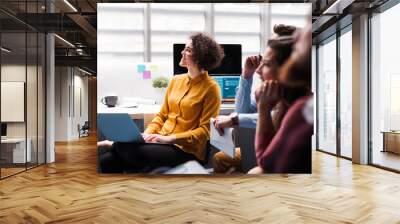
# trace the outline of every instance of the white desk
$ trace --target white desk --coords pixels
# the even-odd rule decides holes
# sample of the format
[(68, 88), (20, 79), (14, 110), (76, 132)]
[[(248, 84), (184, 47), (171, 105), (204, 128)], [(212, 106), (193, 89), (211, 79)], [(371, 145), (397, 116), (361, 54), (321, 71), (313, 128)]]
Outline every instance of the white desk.
[[(97, 109), (98, 113), (126, 113), (130, 115), (133, 120), (142, 120), (141, 124), (143, 124), (143, 129), (145, 129), (149, 123), (153, 120), (154, 116), (160, 111), (161, 105), (150, 105), (140, 104), (136, 107), (134, 108), (116, 107), (106, 107), (105, 105), (99, 104)], [(233, 112), (235, 108), (235, 104), (222, 104), (220, 109), (220, 113), (221, 115), (225, 115), (229, 114)], [(141, 127), (138, 128), (141, 129)]]
[(161, 105), (142, 105), (142, 104), (135, 108), (114, 107), (108, 107), (101, 105), (98, 106), (98, 113), (126, 113), (131, 115), (132, 119), (144, 119), (145, 114), (146, 115), (152, 115), (156, 114), (160, 111)]
[(234, 112), (235, 108), (235, 104), (222, 104), (220, 108), (220, 113), (218, 114), (223, 115), (227, 115), (233, 112)]
[[(10, 158), (5, 158), (7, 162), (14, 163), (20, 163), (31, 162), (31, 146), (32, 142), (30, 138), (27, 138), (27, 140), (28, 144), (25, 144), (25, 138), (7, 138), (1, 140), (2, 150), (2, 156), (3, 158), (3, 153), (7, 155), (4, 156), (10, 156)], [(11, 159), (11, 152), (12, 154), (12, 162)], [(27, 145), (27, 147), (24, 146)]]
[[(137, 105), (139, 106), (134, 108), (114, 107), (107, 107), (99, 104), (98, 109), (98, 113), (126, 113), (131, 115), (132, 119), (144, 119), (145, 114), (146, 115), (152, 115), (156, 114), (160, 111), (161, 105)], [(222, 104), (220, 110), (220, 114), (229, 114), (233, 112), (235, 108), (235, 104)]]

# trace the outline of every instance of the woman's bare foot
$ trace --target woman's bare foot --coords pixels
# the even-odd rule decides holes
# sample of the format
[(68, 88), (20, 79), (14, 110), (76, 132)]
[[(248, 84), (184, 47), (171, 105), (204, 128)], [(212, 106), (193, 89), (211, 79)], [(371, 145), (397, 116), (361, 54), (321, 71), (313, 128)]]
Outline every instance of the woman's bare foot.
[(105, 140), (103, 141), (97, 142), (97, 146), (100, 147), (111, 148), (114, 142), (113, 141)]
[(260, 167), (259, 166), (252, 168), (249, 172), (248, 170), (248, 174), (263, 174), (263, 169)]

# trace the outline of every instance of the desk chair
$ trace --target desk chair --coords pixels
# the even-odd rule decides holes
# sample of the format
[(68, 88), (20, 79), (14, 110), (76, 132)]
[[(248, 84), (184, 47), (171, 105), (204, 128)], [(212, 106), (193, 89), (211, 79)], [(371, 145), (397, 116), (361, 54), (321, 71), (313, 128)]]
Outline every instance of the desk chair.
[(87, 137), (89, 134), (90, 124), (89, 126), (89, 121), (85, 121), (85, 122), (81, 127), (78, 123), (78, 128), (79, 138), (82, 137)]

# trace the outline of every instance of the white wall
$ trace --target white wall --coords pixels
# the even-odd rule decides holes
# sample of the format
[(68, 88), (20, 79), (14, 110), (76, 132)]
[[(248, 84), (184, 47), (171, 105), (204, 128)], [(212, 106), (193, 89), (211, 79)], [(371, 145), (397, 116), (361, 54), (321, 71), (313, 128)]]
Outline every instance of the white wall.
[[(2, 65), (1, 68), (1, 80), (4, 81), (11, 81), (26, 82), (25, 78), (26, 74), (26, 70), (27, 68), (28, 73), (31, 73), (35, 68), (31, 66), (25, 67), (25, 65), (10, 64), (8, 65)], [(10, 137), (25, 137), (25, 127), (26, 122), (7, 122), (7, 136)], [(32, 93), (27, 93), (28, 97), (33, 96), (37, 97), (36, 96), (36, 94)], [(31, 118), (28, 113), (28, 119), (30, 122)], [(6, 110), (8, 108), (1, 108), (2, 110)]]
[[(97, 78), (97, 85), (98, 83), (97, 93), (98, 103), (104, 96), (111, 95), (117, 95), (121, 103), (124, 97), (140, 97), (146, 99), (155, 99), (159, 96), (157, 90), (153, 88), (151, 79), (143, 79), (142, 74), (136, 72), (136, 67), (139, 62), (129, 57), (117, 58), (104, 55), (100, 60), (103, 63), (98, 63), (98, 68), (99, 74)], [(173, 74), (164, 72), (160, 70), (152, 73), (152, 78), (158, 76), (164, 76), (171, 80)], [(149, 66), (149, 63), (145, 64)]]
[[(26, 107), (22, 105), (21, 112), (27, 116), (25, 121), (19, 122), (7, 122), (7, 137), (14, 138), (12, 137), (20, 138), (24, 138), (25, 134), (29, 140), (30, 138), (32, 161), (36, 162), (36, 158), (39, 158), (39, 163), (44, 163), (44, 152), (45, 148), (44, 135), (45, 134), (44, 127), (45, 123), (44, 118), (44, 86), (42, 68), (40, 67), (22, 64), (3, 64), (1, 67), (1, 81), (18, 82), (24, 82), (26, 85)], [(1, 110), (13, 110), (9, 108), (1, 108)], [(13, 113), (13, 111), (6, 111), (9, 113)], [(2, 98), (7, 96), (2, 95)], [(37, 152), (40, 155), (37, 157)]]
[[(79, 137), (78, 128), (77, 129), (78, 123), (81, 127), (83, 125), (85, 121), (88, 121), (88, 104), (89, 106), (88, 99), (88, 77), (86, 76), (81, 76), (79, 73), (77, 76), (76, 71), (75, 69), (74, 82), (74, 93), (72, 93), (76, 95), (73, 96), (74, 100), (74, 109), (73, 107), (74, 112), (72, 113), (73, 117), (72, 122), (71, 128), (72, 126), (71, 134), (73, 138), (77, 138)], [(81, 90), (79, 94), (77, 90)]]
[[(78, 138), (78, 124), (83, 125), (88, 119), (88, 78), (75, 68), (67, 67), (56, 67), (56, 76), (55, 107), (55, 114), (56, 126), (55, 141), (69, 141)], [(81, 105), (82, 112), (81, 114), (77, 105)], [(79, 95), (78, 91), (80, 88), (80, 98), (81, 102), (79, 104)]]
[(69, 80), (68, 71), (68, 67), (56, 67), (55, 70), (55, 141), (68, 141), (68, 134), (67, 136), (68, 130), (67, 120), (68, 114), (68, 98), (69, 100), (68, 91)]

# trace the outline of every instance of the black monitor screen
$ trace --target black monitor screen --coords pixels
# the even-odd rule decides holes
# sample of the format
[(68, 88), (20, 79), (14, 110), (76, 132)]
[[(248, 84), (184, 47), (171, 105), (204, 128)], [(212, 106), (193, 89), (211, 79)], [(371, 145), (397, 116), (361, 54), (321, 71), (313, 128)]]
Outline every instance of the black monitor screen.
[[(224, 50), (225, 57), (223, 59), (220, 66), (208, 72), (210, 75), (225, 76), (230, 75), (230, 76), (234, 75), (240, 76), (242, 67), (242, 50), (240, 44), (221, 44)], [(178, 65), (181, 59), (181, 54), (186, 44), (173, 44), (173, 51), (174, 59), (173, 57), (174, 69), (174, 74), (178, 74), (187, 73), (187, 69)]]
[(7, 136), (7, 124), (3, 123), (1, 123), (1, 136)]

